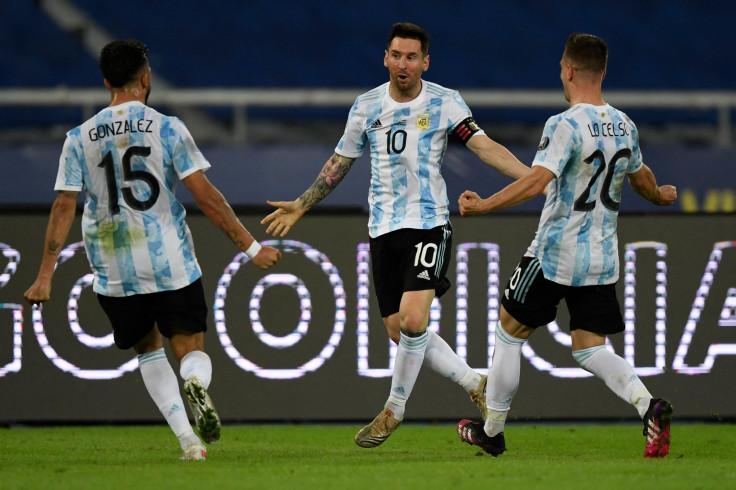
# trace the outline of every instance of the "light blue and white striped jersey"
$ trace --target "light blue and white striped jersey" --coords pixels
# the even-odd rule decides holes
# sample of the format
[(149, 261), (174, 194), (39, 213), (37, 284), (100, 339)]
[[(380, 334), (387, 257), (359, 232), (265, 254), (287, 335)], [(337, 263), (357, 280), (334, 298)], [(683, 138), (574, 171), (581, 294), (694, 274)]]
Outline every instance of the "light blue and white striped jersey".
[[(371, 166), (371, 179), (369, 193), (369, 235), (374, 238), (388, 232), (403, 228), (430, 229), (445, 224), (449, 219), (449, 202), (444, 179), (441, 174), (441, 166), (447, 147), (448, 136), (459, 123), (472, 115), (459, 93), (436, 84), (422, 80), (422, 88), (418, 97), (408, 103), (398, 103), (389, 96), (389, 82), (359, 96), (350, 111), (344, 134), (334, 151), (343, 157), (354, 158), (361, 156), (367, 144), (370, 144)], [(483, 134), (481, 129), (474, 134)]]
[(626, 174), (636, 172), (642, 165), (637, 128), (626, 114), (608, 105), (577, 104), (568, 110), (551, 118), (547, 121), (533, 165), (549, 169), (557, 178), (550, 182), (536, 237), (525, 255), (537, 257), (542, 264), (544, 276), (549, 280), (564, 285), (579, 286), (613, 284), (619, 278), (619, 261), (617, 231), (617, 221), (623, 181)]
[(68, 132), (61, 155), (55, 190), (86, 191), (82, 228), (86, 252), (95, 277), (93, 290), (105, 296), (125, 296), (179, 289), (190, 284), (201, 276), (201, 269), (196, 259), (191, 234), (185, 220), (185, 210), (174, 194), (178, 181), (197, 171), (209, 169), (210, 165), (200, 152), (184, 124), (178, 118), (166, 116), (139, 102), (129, 102), (104, 109), (83, 124)]

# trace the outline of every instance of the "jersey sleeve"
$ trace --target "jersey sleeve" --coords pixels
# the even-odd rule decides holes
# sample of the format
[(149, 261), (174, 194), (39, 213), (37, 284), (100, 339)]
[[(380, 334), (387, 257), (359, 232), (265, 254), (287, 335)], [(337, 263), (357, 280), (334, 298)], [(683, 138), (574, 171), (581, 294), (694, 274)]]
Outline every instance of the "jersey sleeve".
[(563, 119), (557, 117), (553, 117), (548, 120), (543, 131), (543, 135), (538, 147), (532, 166), (541, 166), (551, 171), (556, 177), (560, 176), (572, 153), (575, 147), (575, 142), (574, 131), (571, 125)]
[(638, 131), (633, 121), (627, 116), (627, 122), (630, 126), (631, 130), (632, 145), (632, 152), (626, 172), (628, 174), (634, 173), (641, 169), (643, 165), (643, 160), (640, 149)]
[(343, 135), (335, 149), (335, 153), (348, 158), (357, 158), (361, 156), (367, 143), (367, 136), (365, 128), (366, 116), (365, 111), (362, 109), (357, 99), (350, 111)]
[(81, 144), (81, 140), (79, 134), (79, 127), (67, 133), (60, 158), (54, 190), (59, 191), (83, 191), (83, 183), (82, 166), (83, 162)]
[(163, 147), (170, 149), (170, 157), (179, 179), (183, 179), (195, 172), (200, 170), (205, 171), (211, 166), (197, 146), (191, 134), (188, 129), (182, 121), (175, 117), (170, 117), (162, 123), (162, 133)]
[(471, 137), (477, 134), (486, 134), (475, 121), (469, 108), (460, 95), (456, 90), (453, 94), (451, 102), (448, 106), (448, 113), (449, 125), (451, 132), (457, 136), (465, 146)]

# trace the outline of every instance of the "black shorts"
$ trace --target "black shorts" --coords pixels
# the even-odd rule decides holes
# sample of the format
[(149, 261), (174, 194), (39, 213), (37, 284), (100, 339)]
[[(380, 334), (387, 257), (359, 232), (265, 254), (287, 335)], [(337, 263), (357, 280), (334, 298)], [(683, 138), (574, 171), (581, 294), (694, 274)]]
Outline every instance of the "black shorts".
[(387, 317), (399, 311), (401, 299), (405, 291), (417, 291), (434, 289), (436, 297), (440, 297), (450, 288), (450, 282), (445, 276), (450, 262), (452, 243), (452, 228), (449, 222), (444, 225), (429, 230), (415, 229), (401, 229), (370, 239), (371, 262), (374, 285), (382, 318)]
[(97, 294), (98, 301), (112, 323), (115, 343), (120, 349), (129, 349), (145, 337), (156, 324), (163, 337), (170, 338), (174, 329), (192, 332), (205, 332), (207, 328), (206, 320), (207, 310), (201, 279), (198, 279), (186, 287), (176, 290), (120, 297), (113, 297)]
[(570, 315), (570, 330), (580, 329), (604, 335), (609, 335), (621, 332), (625, 328), (616, 294), (615, 284), (576, 287), (557, 284), (544, 277), (539, 260), (532, 257), (523, 257), (507, 284), (502, 297), (502, 305), (511, 316), (524, 325), (535, 328), (548, 324), (556, 318), (557, 306), (561, 299), (565, 299)]

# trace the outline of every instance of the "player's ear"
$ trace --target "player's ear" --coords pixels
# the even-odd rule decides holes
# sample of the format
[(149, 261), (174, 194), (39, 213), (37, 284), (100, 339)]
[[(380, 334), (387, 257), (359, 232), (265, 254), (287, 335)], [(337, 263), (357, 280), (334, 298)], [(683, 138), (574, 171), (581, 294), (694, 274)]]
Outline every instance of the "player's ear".
[(428, 54), (424, 57), (423, 62), (423, 71), (427, 71), (429, 67), (430, 60), (430, 56)]
[(141, 87), (146, 88), (151, 84), (152, 71), (150, 65), (146, 65), (145, 69), (143, 69), (139, 76), (139, 83)]
[(566, 79), (568, 81), (572, 80), (574, 74), (575, 68), (570, 64), (566, 64), (564, 68)]
[(104, 79), (104, 86), (109, 90), (113, 89), (112, 88), (110, 84), (107, 79)]

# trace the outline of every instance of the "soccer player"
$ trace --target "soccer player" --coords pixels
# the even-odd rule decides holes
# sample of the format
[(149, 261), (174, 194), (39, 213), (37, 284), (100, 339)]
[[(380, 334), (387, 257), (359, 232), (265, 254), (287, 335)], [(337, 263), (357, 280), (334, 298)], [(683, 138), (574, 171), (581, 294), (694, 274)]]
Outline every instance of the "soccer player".
[(223, 196), (203, 174), (211, 166), (199, 150), (187, 128), (179, 119), (163, 115), (146, 105), (152, 78), (145, 45), (135, 39), (109, 42), (101, 51), (99, 62), (105, 85), (111, 92), (111, 105), (68, 133), (62, 151), (55, 188), (57, 196), (52, 208), (45, 238), (44, 252), (37, 279), (24, 295), (30, 304), (39, 304), (49, 299), (54, 268), (75, 216), (78, 193), (86, 191), (82, 228), (85, 248), (94, 276), (93, 288), (103, 309), (111, 321), (116, 345), (122, 349), (134, 348), (146, 388), (178, 439), (184, 453), (181, 460), (204, 460), (207, 451), (189, 424), (175, 374), (164, 353), (162, 335), (168, 338), (173, 354), (180, 365), (180, 373), (199, 434), (206, 443), (214, 443), (220, 438), (221, 422), (207, 391), (212, 375), (211, 360), (203, 350), (207, 310), (191, 234), (185, 220), (185, 210), (174, 194), (177, 181), (182, 180), (202, 210), (259, 268), (266, 269), (277, 263), (281, 256), (278, 250), (260, 245), (242, 225)]
[(393, 24), (383, 61), (389, 72), (389, 81), (359, 96), (350, 111), (344, 134), (316, 180), (296, 201), (268, 203), (279, 208), (263, 219), (262, 224), (269, 223), (266, 233), (284, 236), (304, 214), (330, 193), (342, 180), (366, 147), (370, 146), (372, 176), (369, 189), (369, 232), (373, 279), (382, 318), (391, 340), (398, 344), (390, 395), (382, 412), (355, 436), (358, 446), (369, 448), (381, 445), (403, 421), (405, 406), (424, 361), (435, 371), (461, 385), (484, 413), (485, 403), (482, 396), (485, 380), (456, 355), (441, 337), (427, 329), (432, 300), (446, 292), (451, 284), (445, 276), (450, 261), (452, 236), (445, 182), (440, 171), (449, 135), (454, 134), (483, 161), (510, 177), (519, 178), (531, 171), (505, 148), (488, 137), (475, 122), (469, 109), (457, 91), (448, 89), (422, 79), (422, 75), (429, 67), (429, 37), (423, 29), (411, 23)]
[(615, 289), (619, 273), (617, 221), (624, 176), (638, 194), (656, 205), (671, 205), (677, 198), (676, 188), (669, 185), (658, 186), (651, 170), (642, 161), (636, 126), (624, 113), (607, 104), (602, 97), (602, 82), (606, 72), (608, 49), (604, 41), (594, 35), (575, 33), (568, 37), (560, 64), (564, 95), (572, 108), (547, 120), (530, 174), (484, 200), (476, 192), (466, 191), (458, 198), (462, 216), (479, 215), (518, 204), (546, 191), (546, 200), (535, 238), (509, 280), (504, 291), (493, 357), (487, 384), (488, 417), (482, 422), (463, 420), (456, 425), (462, 441), (479, 446), (495, 457), (505, 451), (504, 423), (519, 384), (521, 348), (535, 329), (554, 320), (558, 303), (563, 297), (569, 310), (573, 357), (583, 368), (603, 380), (614, 393), (633, 405), (643, 420), (646, 439), (645, 457), (664, 457), (668, 452), (672, 405), (666, 400), (652, 396), (627, 361), (605, 348), (606, 336), (625, 330)]

